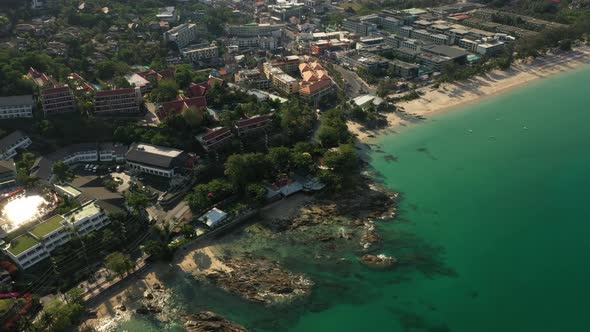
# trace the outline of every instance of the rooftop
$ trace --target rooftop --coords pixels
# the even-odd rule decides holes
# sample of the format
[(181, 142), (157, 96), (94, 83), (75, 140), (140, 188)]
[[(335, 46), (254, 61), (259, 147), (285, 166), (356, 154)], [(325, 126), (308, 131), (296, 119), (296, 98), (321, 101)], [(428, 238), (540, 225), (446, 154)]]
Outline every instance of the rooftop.
[(14, 144), (26, 136), (22, 131), (18, 130), (17, 130), (0, 139), (0, 152), (1, 152), (7, 149)]
[(33, 105), (33, 99), (32, 95), (21, 95), (19, 96), (0, 97), (0, 105), (7, 106)]
[(12, 255), (17, 256), (21, 254), (27, 250), (41, 243), (32, 236), (28, 234), (24, 234), (12, 240), (9, 247), (7, 251), (11, 253)]
[(85, 218), (90, 217), (101, 212), (100, 207), (93, 201), (91, 201), (86, 203), (80, 207), (65, 214), (62, 217), (72, 223), (76, 223), (76, 222)]
[(179, 157), (184, 152), (181, 150), (142, 143), (141, 143), (134, 143), (127, 152), (126, 157), (127, 161), (136, 162), (158, 166), (167, 168), (171, 166), (175, 158)]
[(47, 235), (57, 230), (64, 225), (61, 223), (65, 220), (62, 216), (56, 215), (49, 219), (32, 228), (29, 232), (39, 239), (43, 238)]

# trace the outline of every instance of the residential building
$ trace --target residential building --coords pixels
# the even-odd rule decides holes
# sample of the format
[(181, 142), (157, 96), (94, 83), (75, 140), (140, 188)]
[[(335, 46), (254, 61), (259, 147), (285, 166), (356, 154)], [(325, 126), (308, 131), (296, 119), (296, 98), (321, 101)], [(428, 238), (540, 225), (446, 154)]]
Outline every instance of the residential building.
[(343, 60), (343, 63), (350, 67), (354, 69), (372, 70), (385, 69), (389, 66), (388, 60), (380, 56), (374, 55), (367, 52), (359, 51), (354, 51), (348, 53)]
[(389, 62), (389, 70), (394, 72), (396, 76), (401, 77), (405, 79), (412, 79), (418, 77), (419, 73), (419, 66), (414, 64), (395, 59)]
[(272, 87), (283, 93), (288, 95), (293, 94), (298, 92), (299, 86), (298, 81), (290, 75), (286, 73), (281, 69), (277, 67), (269, 66), (271, 67), (265, 70), (267, 77), (271, 78)]
[(31, 139), (25, 134), (21, 131), (17, 130), (0, 139), (0, 160), (7, 160), (11, 159), (16, 156), (19, 150), (23, 150), (29, 147), (32, 143)]
[(185, 110), (201, 111), (207, 109), (207, 104), (205, 96), (199, 96), (201, 97), (185, 98), (163, 103), (157, 111), (156, 113), (159, 119), (163, 120), (171, 116), (181, 115)]
[(447, 58), (454, 62), (458, 64), (463, 64), (467, 63), (467, 58), (468, 52), (460, 48), (455, 46), (435, 45), (431, 45), (422, 47), (422, 51), (426, 53), (442, 57)]
[(164, 33), (164, 40), (166, 41), (175, 43), (179, 47), (177, 48), (182, 48), (188, 45), (194, 41), (198, 39), (199, 33), (199, 28), (197, 24), (191, 23), (184, 23), (173, 28), (169, 30)]
[(143, 76), (138, 73), (133, 73), (135, 74), (128, 75), (125, 77), (127, 81), (132, 87), (139, 88), (141, 93), (144, 94), (152, 90), (152, 82)]
[(180, 169), (184, 167), (186, 163), (187, 155), (184, 151), (176, 149), (164, 147), (143, 143), (133, 143), (130, 147), (126, 155), (126, 162), (129, 170), (170, 178), (178, 174)]
[(216, 150), (224, 146), (228, 143), (230, 143), (233, 136), (233, 134), (229, 128), (223, 127), (218, 127), (211, 129), (207, 129), (207, 132), (198, 136), (197, 135), (197, 139), (206, 151), (211, 151)]
[(33, 115), (33, 111), (34, 101), (32, 95), (23, 95), (19, 96), (0, 97), (0, 120), (4, 119), (23, 118), (31, 118)]
[(311, 101), (317, 102), (322, 97), (333, 92), (334, 85), (332, 80), (329, 76), (327, 71), (323, 68), (319, 62), (315, 61), (310, 63), (300, 63), (299, 68), (302, 79), (300, 82), (299, 93), (302, 98)]
[(235, 82), (241, 86), (250, 87), (254, 87), (260, 89), (268, 89), (271, 85), (271, 81), (262, 73), (260, 69), (252, 69), (250, 70), (241, 70), (235, 73)]
[(140, 112), (140, 106), (142, 102), (141, 87), (136, 87), (136, 88), (109, 90), (104, 90), (96, 92), (94, 100), (94, 114), (99, 115), (132, 115)]
[(224, 40), (224, 44), (230, 47), (247, 48), (257, 48), (261, 49), (274, 50), (278, 47), (279, 43), (277, 38), (273, 36), (250, 36), (248, 37), (232, 37)]
[(342, 24), (342, 28), (347, 31), (363, 36), (367, 36), (371, 33), (377, 31), (377, 24), (373, 23), (369, 21), (362, 21), (358, 19), (351, 18), (349, 19), (344, 19)]
[(384, 30), (393, 31), (401, 26), (403, 26), (403, 20), (398, 19), (393, 17), (384, 17), (382, 20), (381, 24), (382, 24)]
[(27, 269), (50, 256), (51, 252), (71, 240), (73, 233), (82, 236), (102, 228), (109, 224), (110, 220), (107, 215), (95, 201), (88, 201), (81, 206), (63, 215), (56, 215), (32, 227), (25, 233), (15, 238), (3, 247), (2, 251), (16, 263), (21, 269)]
[(177, 19), (176, 8), (172, 6), (167, 6), (169, 7), (159, 8), (156, 17), (161, 21), (163, 21), (171, 23), (176, 22)]
[(48, 88), (41, 91), (41, 99), (43, 111), (45, 116), (50, 116), (52, 115), (76, 111), (76, 104), (72, 90), (67, 86), (60, 86), (62, 87)]
[(214, 228), (219, 226), (224, 222), (226, 221), (228, 217), (227, 213), (215, 207), (200, 217), (199, 216), (199, 220), (210, 228)]
[(443, 34), (441, 34), (431, 33), (426, 30), (421, 29), (419, 30), (414, 29), (412, 34), (412, 38), (419, 39), (429, 43), (431, 43), (439, 45), (445, 45), (449, 44), (449, 37)]
[(260, 36), (271, 36), (280, 37), (282, 33), (282, 29), (284, 28), (284, 24), (262, 24), (250, 23), (252, 24), (238, 25), (232, 25), (228, 26), (227, 30), (227, 34), (231, 36), (251, 36), (255, 37)]
[(238, 136), (244, 136), (252, 134), (267, 127), (271, 124), (272, 119), (270, 115), (257, 115), (252, 117), (244, 119), (238, 120), (235, 127)]
[(56, 86), (57, 82), (54, 78), (43, 73), (38, 71), (31, 67), (27, 73), (27, 77), (34, 82), (37, 87), (42, 88), (47, 87), (51, 87)]
[(214, 44), (210, 45), (201, 45), (181, 50), (183, 55), (183, 56), (193, 62), (197, 62), (214, 58), (217, 58), (219, 55), (218, 47)]
[(6, 160), (0, 160), (0, 189), (3, 188), (12, 186), (16, 184), (16, 174), (17, 176), (16, 166), (13, 159)]
[(495, 39), (489, 38), (491, 39), (485, 39), (484, 38), (483, 43), (477, 45), (476, 50), (475, 48), (476, 53), (487, 56), (492, 56), (502, 52), (505, 48), (505, 43), (497, 40)]

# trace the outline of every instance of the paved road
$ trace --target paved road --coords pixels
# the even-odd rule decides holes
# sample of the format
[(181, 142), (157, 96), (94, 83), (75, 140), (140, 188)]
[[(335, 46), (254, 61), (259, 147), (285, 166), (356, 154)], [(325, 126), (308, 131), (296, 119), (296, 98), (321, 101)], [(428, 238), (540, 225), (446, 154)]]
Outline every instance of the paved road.
[[(370, 86), (363, 81), (356, 73), (341, 66), (334, 63), (334, 68), (341, 73), (342, 77), (345, 82), (345, 90), (346, 96), (350, 98), (354, 98), (367, 93), (374, 94), (376, 93), (376, 88)], [(364, 93), (360, 92), (362, 91), (367, 91)]]

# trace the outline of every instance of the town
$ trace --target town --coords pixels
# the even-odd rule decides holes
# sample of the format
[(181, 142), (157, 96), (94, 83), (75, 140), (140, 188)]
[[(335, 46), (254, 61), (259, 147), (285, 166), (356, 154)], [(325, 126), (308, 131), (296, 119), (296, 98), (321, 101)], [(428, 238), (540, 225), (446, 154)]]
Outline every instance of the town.
[(3, 329), (15, 330), (42, 310), (43, 298), (61, 293), (68, 304), (88, 301), (153, 260), (166, 260), (186, 244), (223, 233), (254, 215), (264, 207), (302, 192), (308, 195), (342, 191), (355, 182), (361, 162), (347, 125), (352, 121), (368, 129), (386, 125), (384, 113), (403, 112), (395, 103), (420, 98), (420, 89), (508, 67), (517, 58), (535, 57), (548, 50), (555, 53), (568, 51), (584, 31), (577, 26), (540, 19), (472, 2), (440, 1), (436, 7), (424, 0), (424, 8), (370, 7), (363, 1), (280, 0), (272, 1), (161, 0), (139, 1), (143, 5), (111, 0), (33, 0), (23, 4), (17, 0), (0, 11), (0, 248), (0, 321)]

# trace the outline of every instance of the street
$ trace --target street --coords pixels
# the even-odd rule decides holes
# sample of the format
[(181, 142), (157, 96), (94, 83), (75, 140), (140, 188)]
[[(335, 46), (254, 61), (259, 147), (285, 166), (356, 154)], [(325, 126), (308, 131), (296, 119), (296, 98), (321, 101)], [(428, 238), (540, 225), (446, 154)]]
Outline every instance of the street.
[(343, 79), (345, 83), (345, 92), (346, 96), (352, 99), (360, 95), (367, 94), (376, 94), (376, 88), (368, 85), (354, 72), (334, 63), (333, 67), (341, 74)]

